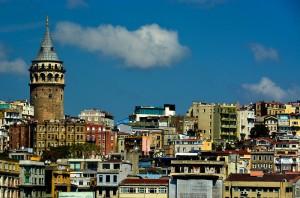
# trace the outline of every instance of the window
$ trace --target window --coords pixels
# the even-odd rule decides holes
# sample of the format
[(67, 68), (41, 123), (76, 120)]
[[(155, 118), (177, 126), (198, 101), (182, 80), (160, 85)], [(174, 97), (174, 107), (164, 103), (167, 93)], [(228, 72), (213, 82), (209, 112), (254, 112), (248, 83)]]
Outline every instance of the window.
[(159, 189), (159, 193), (167, 193), (167, 189), (164, 187), (160, 187)]
[(117, 181), (117, 175), (113, 175), (113, 182), (116, 183)]
[(103, 169), (110, 169), (110, 164), (103, 164)]
[(149, 188), (149, 193), (156, 193), (156, 188)]
[(106, 175), (106, 182), (110, 182), (110, 175)]
[(83, 181), (81, 179), (79, 182), (79, 185), (83, 185)]
[(136, 189), (134, 188), (129, 188), (129, 192), (131, 193), (135, 193), (136, 191)]
[(114, 164), (114, 169), (120, 169), (120, 164)]
[(98, 179), (99, 177), (99, 183), (102, 183), (103, 181), (103, 175), (99, 175)]
[(145, 193), (145, 188), (144, 187), (140, 187), (139, 189), (138, 187), (138, 193)]
[(129, 192), (129, 188), (127, 187), (122, 187), (121, 190), (122, 193), (128, 193)]

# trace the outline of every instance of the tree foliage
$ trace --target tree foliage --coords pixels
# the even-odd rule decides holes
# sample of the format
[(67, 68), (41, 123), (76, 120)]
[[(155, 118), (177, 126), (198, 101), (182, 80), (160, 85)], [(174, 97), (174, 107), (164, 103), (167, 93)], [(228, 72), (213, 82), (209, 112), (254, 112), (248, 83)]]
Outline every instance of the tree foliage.
[(251, 139), (255, 138), (264, 137), (268, 137), (270, 136), (269, 131), (269, 129), (263, 124), (258, 124), (260, 125), (255, 125), (250, 131), (250, 138), (253, 138)]
[(58, 159), (71, 158), (87, 158), (93, 154), (97, 155), (101, 155), (101, 147), (94, 144), (88, 143), (84, 143), (86, 144), (75, 144), (70, 146), (66, 146), (50, 147), (50, 149), (43, 152), (42, 156), (42, 160), (44, 161), (47, 160), (51, 160), (49, 161), (54, 162)]

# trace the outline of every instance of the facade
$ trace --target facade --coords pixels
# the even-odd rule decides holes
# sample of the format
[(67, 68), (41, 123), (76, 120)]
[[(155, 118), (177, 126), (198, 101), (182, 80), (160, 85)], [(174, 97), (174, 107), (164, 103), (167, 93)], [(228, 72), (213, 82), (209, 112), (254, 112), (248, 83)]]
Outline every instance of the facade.
[(87, 191), (94, 191), (96, 187), (97, 184), (96, 179), (97, 171), (91, 170), (85, 169), (87, 170), (84, 170), (72, 171), (70, 175), (71, 179), (71, 184), (76, 187), (76, 191), (80, 192)]
[(107, 126), (97, 124), (87, 123), (86, 126), (86, 142), (94, 144), (97, 146), (99, 146), (100, 151), (102, 155), (107, 155), (110, 153), (116, 152), (115, 151), (115, 146), (117, 139), (115, 132), (112, 131), (110, 127), (105, 127)]
[(300, 114), (290, 114), (290, 128), (293, 133), (294, 131), (296, 135), (297, 134), (299, 137), (300, 133)]
[(46, 23), (46, 31), (39, 50), (37, 57), (33, 60), (31, 66), (29, 70), (30, 72), (30, 101), (34, 108), (34, 118), (40, 122), (42, 122), (45, 120), (59, 120), (64, 118), (64, 94), (65, 80), (64, 82), (65, 74), (65, 69), (62, 61), (58, 57), (55, 51), (50, 34), (48, 22), (48, 17)]
[(128, 175), (132, 174), (132, 164), (126, 161), (118, 160), (110, 159), (112, 160), (108, 160), (100, 162), (99, 165), (97, 172), (97, 197), (100, 198), (107, 198), (105, 197), (117, 198), (118, 196), (118, 187), (121, 181), (125, 179)]
[(10, 142), (10, 146), (9, 144), (10, 150), (17, 150), (27, 148), (33, 148), (35, 143), (34, 140), (34, 136), (36, 127), (36, 123), (27, 122), (24, 122), (20, 123), (16, 123), (10, 126), (9, 130)]
[(0, 128), (0, 153), (2, 153), (8, 150), (9, 148), (9, 135), (8, 130), (4, 127), (2, 128)]
[(270, 173), (274, 172), (274, 151), (252, 151), (251, 154), (251, 171), (262, 171), (265, 173)]
[(226, 165), (225, 158), (216, 155), (212, 153), (209, 153), (205, 155), (199, 155), (195, 153), (189, 154), (177, 155), (176, 159), (171, 160), (171, 168), (169, 190), (169, 197), (179, 198), (182, 197), (200, 197), (217, 198), (222, 196), (223, 179), (225, 179), (227, 175), (227, 170)]
[(71, 186), (70, 177), (69, 168), (67, 165), (63, 164), (55, 164), (55, 165), (50, 168), (52, 168), (51, 187), (51, 197), (54, 198), (58, 198), (59, 192), (70, 192), (71, 190)]
[(215, 110), (218, 114), (216, 115), (219, 115), (219, 120), (215, 120), (214, 126), (215, 125), (219, 125), (220, 137), (220, 138), (224, 140), (233, 142), (237, 140), (238, 136), (237, 131), (237, 108), (235, 104), (220, 104), (222, 105), (217, 105), (217, 107)]
[(206, 139), (217, 140), (233, 141), (238, 138), (237, 129), (237, 106), (234, 104), (212, 104), (197, 102), (193, 102), (192, 106), (188, 110), (187, 116), (192, 117), (198, 118), (197, 127), (201, 137)]
[(173, 142), (174, 150), (174, 155), (176, 155), (178, 153), (184, 153), (199, 152), (202, 144), (202, 141), (198, 139), (178, 139), (180, 140), (176, 140)]
[(270, 102), (261, 101), (256, 103), (255, 104), (255, 112), (256, 116), (260, 117), (268, 115), (272, 115), (276, 116), (278, 114), (285, 113), (285, 105), (279, 102), (274, 102), (276, 101)]
[(254, 127), (255, 119), (255, 113), (254, 109), (243, 107), (245, 108), (242, 108), (238, 109), (237, 114), (238, 119), (237, 120), (238, 125), (237, 127), (238, 137), (241, 141), (241, 139), (245, 139), (249, 138), (250, 132), (253, 127)]
[(19, 174), (20, 180), (19, 186), (20, 192), (20, 198), (36, 198), (45, 197), (45, 166), (43, 162), (34, 161), (28, 160), (21, 160), (19, 161), (20, 171), (20, 176)]
[(84, 119), (87, 123), (92, 124), (108, 127), (112, 129), (114, 126), (114, 122), (113, 117), (110, 113), (103, 111), (102, 111), (98, 109), (88, 109), (81, 111), (78, 117), (81, 119)]
[(19, 189), (18, 187), (19, 183), (19, 165), (17, 161), (11, 160), (0, 160), (0, 198), (19, 198)]
[(86, 125), (85, 121), (74, 118), (74, 119), (59, 120), (49, 121), (39, 122), (36, 127), (36, 134), (35, 141), (36, 143), (35, 148), (37, 155), (42, 155), (43, 150), (47, 150), (51, 147), (66, 146), (70, 146), (74, 144), (82, 144), (86, 142)]
[(12, 108), (8, 108), (10, 109), (0, 109), (0, 127), (8, 127), (16, 123), (20, 123), (22, 120), (22, 114), (19, 110)]
[(21, 101), (23, 100), (17, 100), (15, 101), (14, 101), (10, 103), (12, 107), (19, 110), (20, 113), (21, 111), (22, 118), (25, 119), (29, 120), (29, 119), (33, 118), (34, 114), (34, 108), (27, 100)]
[(269, 134), (273, 134), (274, 133), (276, 134), (278, 130), (278, 121), (276, 116), (266, 116), (264, 119), (264, 123), (267, 128), (268, 128), (269, 132)]
[(219, 134), (216, 131), (213, 124), (214, 122), (215, 117), (215, 113), (214, 108), (215, 104), (211, 104), (199, 102), (193, 102), (187, 113), (188, 118), (189, 117), (196, 118), (196, 127), (199, 132), (199, 136), (208, 139), (214, 139), (219, 138)]
[(176, 114), (175, 105), (173, 104), (164, 104), (164, 107), (143, 106), (136, 106), (134, 112), (130, 117), (130, 121), (134, 122), (138, 122), (143, 121), (143, 120), (148, 118), (149, 117), (157, 117), (155, 118), (167, 116), (173, 116)]
[(278, 128), (278, 134), (281, 135), (285, 135), (290, 133), (291, 132), (290, 121), (290, 115), (288, 114), (277, 114)]
[(299, 157), (299, 141), (280, 141), (275, 143), (274, 153), (275, 163), (275, 172), (281, 173), (290, 172), (298, 172), (299, 170), (299, 162), (300, 164)]
[(295, 197), (293, 191), (294, 193), (293, 187), (295, 183), (299, 180), (299, 175), (293, 175), (271, 174), (254, 173), (252, 174), (232, 174), (225, 180), (223, 198), (227, 198), (236, 197), (240, 198), (245, 197), (269, 197), (286, 198), (290, 198)]
[(97, 172), (99, 164), (102, 160), (103, 159), (68, 159), (68, 163), (70, 167), (70, 178), (72, 186), (75, 187), (76, 191), (96, 191), (97, 179)]
[(119, 188), (119, 198), (168, 198), (168, 192), (169, 180), (168, 178), (154, 179), (131, 178), (126, 178), (120, 183)]

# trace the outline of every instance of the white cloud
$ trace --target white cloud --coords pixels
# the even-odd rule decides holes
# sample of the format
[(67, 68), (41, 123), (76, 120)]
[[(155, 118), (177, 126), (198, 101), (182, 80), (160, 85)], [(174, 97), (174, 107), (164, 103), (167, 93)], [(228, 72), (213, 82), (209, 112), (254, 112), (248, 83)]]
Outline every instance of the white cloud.
[(85, 0), (67, 0), (67, 8), (72, 9), (82, 7), (86, 7), (88, 5)]
[(252, 84), (243, 84), (242, 87), (247, 90), (251, 92), (250, 93), (260, 96), (266, 97), (268, 99), (280, 100), (289, 99), (293, 99), (299, 97), (299, 88), (297, 87), (293, 87), (285, 90), (279, 86), (270, 79), (266, 77), (262, 77), (260, 81), (260, 82)]
[(279, 60), (279, 55), (276, 49), (270, 47), (266, 47), (261, 44), (257, 43), (252, 43), (251, 45), (250, 43), (250, 48), (253, 54), (256, 61), (271, 60), (275, 61)]
[(0, 45), (0, 73), (10, 73), (21, 74), (25, 74), (26, 72), (26, 66), (27, 66), (24, 60), (20, 58), (19, 58), (12, 60), (8, 60), (8, 59), (5, 47), (1, 44)]
[(260, 82), (252, 84), (243, 84), (242, 87), (250, 92), (250, 93), (263, 98), (260, 99), (264, 99), (281, 100), (291, 101), (292, 100), (298, 100), (300, 96), (300, 88), (298, 85), (294, 85), (288, 88), (283, 88), (279, 86), (274, 82), (270, 79), (266, 77), (262, 77), (260, 81)]
[(165, 29), (156, 24), (141, 26), (138, 30), (131, 31), (126, 28), (121, 26), (103, 25), (96, 27), (83, 27), (77, 24), (69, 22), (61, 22), (56, 25), (55, 38), (61, 43), (76, 46), (94, 53), (102, 53), (102, 54), (119, 58), (123, 60), (127, 66), (143, 69), (155, 67), (169, 66), (173, 63), (181, 59), (186, 55), (188, 48), (179, 44), (177, 32)]
[(24, 60), (19, 58), (9, 61), (5, 60), (0, 60), (0, 73), (10, 73), (25, 74), (26, 70), (26, 64)]

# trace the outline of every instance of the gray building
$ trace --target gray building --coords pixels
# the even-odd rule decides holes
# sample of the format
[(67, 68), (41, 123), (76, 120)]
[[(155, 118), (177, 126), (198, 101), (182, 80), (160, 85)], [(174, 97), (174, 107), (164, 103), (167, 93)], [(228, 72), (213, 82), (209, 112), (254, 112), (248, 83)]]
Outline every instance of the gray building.
[(111, 159), (110, 160), (104, 161), (99, 163), (97, 174), (97, 197), (100, 198), (105, 198), (109, 197), (114, 198), (118, 197), (118, 187), (121, 181), (126, 178), (126, 177), (132, 173), (132, 164), (127, 161)]
[(19, 174), (20, 180), (19, 188), (20, 190), (20, 198), (40, 198), (45, 196), (45, 166), (43, 162), (34, 161), (28, 160), (21, 160), (19, 161), (20, 171), (20, 176)]

